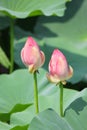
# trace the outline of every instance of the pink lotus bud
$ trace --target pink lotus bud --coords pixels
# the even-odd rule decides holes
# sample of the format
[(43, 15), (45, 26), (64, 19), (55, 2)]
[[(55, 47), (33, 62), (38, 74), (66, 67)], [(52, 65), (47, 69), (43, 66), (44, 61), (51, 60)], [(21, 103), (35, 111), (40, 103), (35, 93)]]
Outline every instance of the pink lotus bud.
[(44, 54), (40, 49), (38, 45), (34, 40), (32, 37), (28, 37), (28, 38), (23, 49), (21, 51), (21, 58), (24, 64), (28, 67), (29, 67), (29, 72), (33, 73), (34, 72), (37, 70), (38, 70), (38, 68), (42, 66), (44, 63), (45, 59), (45, 55)]
[(49, 63), (49, 73), (47, 75), (48, 80), (49, 80), (54, 83), (59, 83), (60, 82), (64, 83), (65, 81), (66, 80), (70, 78), (70, 76), (71, 78), (73, 74), (73, 70), (72, 67), (68, 65), (66, 58), (63, 54), (62, 52), (57, 49), (56, 48), (53, 52), (52, 57), (51, 55), (51, 59)]

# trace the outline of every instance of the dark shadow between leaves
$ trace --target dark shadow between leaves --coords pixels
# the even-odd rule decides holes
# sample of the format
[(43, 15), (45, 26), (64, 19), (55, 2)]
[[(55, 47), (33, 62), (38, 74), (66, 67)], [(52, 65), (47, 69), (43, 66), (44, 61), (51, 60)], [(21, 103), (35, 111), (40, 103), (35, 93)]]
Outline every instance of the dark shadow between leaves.
[(9, 130), (28, 130), (29, 124), (28, 125), (20, 126), (16, 126)]
[(37, 37), (41, 39), (41, 38), (52, 37), (58, 37), (59, 36), (58, 32), (57, 34), (54, 32), (49, 28), (48, 28), (45, 26), (44, 25), (53, 23), (54, 25), (54, 29), (55, 27), (55, 23), (65, 23), (72, 19), (74, 19), (75, 15), (78, 13), (84, 2), (84, 0), (72, 0), (71, 2), (67, 2), (66, 5), (66, 10), (64, 16), (60, 17), (56, 16), (52, 16), (46, 17), (48, 16), (43, 16), (39, 17), (39, 20), (37, 22), (37, 26), (35, 26), (35, 31), (37, 35), (38, 33)]
[(33, 104), (16, 104), (12, 109), (10, 112), (6, 113), (0, 113), (0, 120), (6, 122), (8, 122), (9, 124), (11, 114), (14, 113), (23, 111), (28, 108), (28, 107), (32, 105)]
[(59, 17), (59, 21), (62, 22), (66, 22), (73, 17), (74, 17), (81, 7), (83, 5), (84, 1), (85, 0), (72, 0), (71, 2), (67, 2), (66, 5), (67, 8), (63, 17)]
[[(44, 37), (58, 37), (58, 35), (50, 30), (50, 29), (42, 25), (39, 25), (42, 27), (36, 32), (39, 32), (37, 33), (41, 35), (39, 36), (38, 34), (38, 38), (40, 38), (40, 39)], [(43, 32), (43, 33), (42, 34), (42, 32)]]
[(71, 109), (76, 112), (77, 115), (80, 115), (80, 112), (87, 106), (87, 102), (82, 99), (84, 98), (81, 97), (77, 99), (70, 104), (68, 108), (66, 108), (65, 113), (66, 114), (69, 109)]
[(72, 0), (71, 2), (67, 2), (66, 5), (66, 10), (64, 16), (60, 17), (56, 16), (58, 17), (54, 16), (52, 16), (46, 17), (47, 16), (42, 16), (41, 18), (42, 20), (43, 18), (42, 23), (44, 22), (45, 23), (50, 23), (48, 22), (52, 23), (56, 21), (61, 22), (66, 22), (73, 18), (75, 16), (82, 6), (84, 2), (84, 0)]

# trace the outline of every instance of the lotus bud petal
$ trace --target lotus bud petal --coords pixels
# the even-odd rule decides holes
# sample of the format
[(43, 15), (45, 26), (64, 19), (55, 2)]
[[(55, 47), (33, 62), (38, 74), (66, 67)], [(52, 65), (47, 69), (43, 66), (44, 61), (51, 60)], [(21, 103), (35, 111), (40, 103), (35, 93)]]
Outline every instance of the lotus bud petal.
[(45, 60), (45, 55), (44, 54), (40, 49), (38, 45), (35, 40), (31, 37), (28, 37), (28, 38), (22, 50), (21, 51), (21, 58), (23, 63), (29, 68), (29, 72), (34, 73), (37, 69), (38, 71), (38, 68), (42, 66), (44, 64)]
[(54, 83), (59, 83), (60, 82), (65, 83), (66, 80), (72, 77), (73, 73), (73, 71), (72, 67), (68, 65), (66, 58), (62, 52), (60, 50), (56, 49), (53, 51), (53, 55), (52, 53), (51, 59), (49, 63), (49, 73), (47, 75), (48, 80), (49, 80)]

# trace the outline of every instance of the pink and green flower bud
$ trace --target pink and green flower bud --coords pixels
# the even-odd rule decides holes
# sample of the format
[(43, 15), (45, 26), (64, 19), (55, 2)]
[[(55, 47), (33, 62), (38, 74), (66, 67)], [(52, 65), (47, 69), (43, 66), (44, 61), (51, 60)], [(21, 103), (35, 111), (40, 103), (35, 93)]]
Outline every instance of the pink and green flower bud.
[(68, 65), (66, 58), (63, 54), (62, 52), (57, 49), (56, 48), (53, 52), (53, 55), (52, 53), (51, 59), (49, 63), (49, 73), (47, 75), (48, 80), (54, 83), (58, 84), (60, 82), (65, 83), (66, 80), (72, 77), (73, 73), (73, 71), (72, 67)]
[(38, 68), (42, 66), (44, 64), (45, 60), (45, 55), (44, 54), (40, 49), (38, 45), (35, 40), (31, 37), (28, 37), (28, 38), (22, 50), (21, 51), (21, 58), (23, 63), (29, 68), (29, 72), (33, 73), (38, 70)]

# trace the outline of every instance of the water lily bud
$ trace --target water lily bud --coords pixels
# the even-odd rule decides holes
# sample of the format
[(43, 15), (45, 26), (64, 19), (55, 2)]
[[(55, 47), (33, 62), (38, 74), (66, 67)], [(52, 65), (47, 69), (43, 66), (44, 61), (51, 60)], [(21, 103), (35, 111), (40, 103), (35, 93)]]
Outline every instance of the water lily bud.
[(56, 48), (53, 52), (52, 57), (51, 55), (51, 59), (49, 63), (49, 73), (47, 75), (48, 80), (49, 80), (54, 83), (59, 83), (60, 82), (64, 83), (65, 81), (66, 80), (72, 77), (73, 73), (73, 71), (72, 67), (68, 65), (66, 58), (63, 54), (62, 52), (57, 49)]
[(45, 60), (45, 55), (44, 54), (40, 49), (38, 45), (35, 40), (31, 37), (28, 37), (28, 38), (22, 50), (21, 51), (21, 58), (24, 64), (29, 68), (29, 72), (34, 73), (37, 69), (38, 71), (38, 68), (42, 66), (44, 64)]

